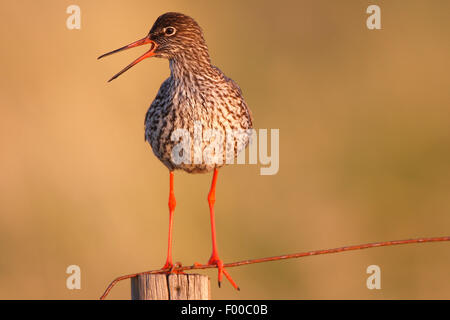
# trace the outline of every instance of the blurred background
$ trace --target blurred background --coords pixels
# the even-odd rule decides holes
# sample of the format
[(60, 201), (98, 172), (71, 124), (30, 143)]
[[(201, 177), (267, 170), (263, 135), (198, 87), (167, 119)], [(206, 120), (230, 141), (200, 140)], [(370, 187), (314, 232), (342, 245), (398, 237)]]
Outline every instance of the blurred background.
[[(233, 165), (220, 170), (217, 192), (216, 213), (219, 253), (225, 262), (377, 241), (450, 234), (450, 1), (224, 1), (56, 1), (0, 1), (1, 28), (0, 129), (0, 299), (98, 299), (110, 281), (120, 275), (160, 268), (165, 260), (168, 225), (168, 172), (144, 141), (144, 116), (162, 81), (169, 75), (168, 61), (150, 58), (111, 83), (105, 82), (148, 48), (133, 49), (97, 62), (100, 55), (145, 36), (160, 13), (176, 10), (194, 17), (203, 28), (213, 62), (239, 84), (252, 111), (256, 128), (280, 128), (280, 171), (274, 176), (260, 176), (260, 165)], [(449, 242), (381, 248), (246, 266), (228, 270), (242, 289), (238, 293), (226, 281), (220, 290), (216, 285), (217, 270), (200, 271), (211, 276), (213, 299), (450, 299), (450, 265)], [(175, 181), (174, 260), (187, 265), (208, 260), (211, 252), (209, 214), (206, 198), (212, 176), (176, 172)], [(66, 268), (73, 263), (81, 267), (81, 290), (66, 289)], [(373, 263), (381, 267), (381, 290), (366, 289), (366, 268)], [(368, 30), (366, 9), (371, 3), (380, 5), (382, 30)], [(73, 3), (81, 7), (81, 30), (68, 30), (66, 8)], [(130, 282), (124, 281), (111, 290), (110, 299), (130, 299)]]

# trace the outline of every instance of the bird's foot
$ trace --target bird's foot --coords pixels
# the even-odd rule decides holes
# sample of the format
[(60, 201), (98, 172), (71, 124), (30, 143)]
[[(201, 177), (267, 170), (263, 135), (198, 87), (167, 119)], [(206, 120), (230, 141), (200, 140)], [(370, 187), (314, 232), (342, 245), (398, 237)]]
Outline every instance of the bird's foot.
[(165, 265), (160, 269), (161, 273), (172, 274), (172, 273), (179, 274), (185, 274), (185, 273), (179, 270), (182, 266), (182, 263), (180, 262), (176, 262), (174, 265), (172, 262), (168, 261), (166, 261)]
[[(219, 288), (221, 287), (222, 277), (223, 273), (224, 274), (234, 288), (239, 291), (240, 289), (231, 277), (227, 271), (224, 267), (223, 261), (216, 255), (213, 254), (209, 260), (207, 264), (207, 266), (214, 266), (218, 268), (218, 284)], [(205, 266), (201, 264), (196, 262), (195, 261), (194, 266), (198, 267), (203, 266)]]
[(172, 262), (168, 260), (167, 260), (163, 267), (162, 266), (161, 270), (171, 270), (173, 267), (174, 266)]

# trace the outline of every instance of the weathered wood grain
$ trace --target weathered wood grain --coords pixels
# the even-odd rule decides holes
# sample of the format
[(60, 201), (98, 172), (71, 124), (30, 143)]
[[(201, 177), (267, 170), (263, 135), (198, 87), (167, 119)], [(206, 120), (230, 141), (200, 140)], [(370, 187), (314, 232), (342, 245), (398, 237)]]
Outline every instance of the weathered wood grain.
[(131, 279), (131, 292), (132, 300), (210, 300), (210, 281), (208, 276), (197, 274), (148, 274), (146, 275), (139, 275)]

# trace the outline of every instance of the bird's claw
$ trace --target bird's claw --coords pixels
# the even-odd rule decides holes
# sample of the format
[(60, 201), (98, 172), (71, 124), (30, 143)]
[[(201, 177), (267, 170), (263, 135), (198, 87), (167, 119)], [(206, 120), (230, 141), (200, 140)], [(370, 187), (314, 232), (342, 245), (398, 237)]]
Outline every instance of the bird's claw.
[(166, 262), (166, 264), (160, 269), (162, 273), (173, 274), (171, 273), (180, 274), (186, 274), (182, 271), (178, 269), (182, 268), (182, 264), (181, 262), (177, 262), (174, 264), (173, 264), (170, 262)]
[(224, 274), (231, 284), (236, 290), (240, 291), (240, 289), (231, 277), (225, 268), (222, 260), (215, 256), (213, 256), (208, 260), (208, 265), (212, 266), (216, 266), (218, 269), (218, 284), (219, 288), (221, 287), (222, 277)]

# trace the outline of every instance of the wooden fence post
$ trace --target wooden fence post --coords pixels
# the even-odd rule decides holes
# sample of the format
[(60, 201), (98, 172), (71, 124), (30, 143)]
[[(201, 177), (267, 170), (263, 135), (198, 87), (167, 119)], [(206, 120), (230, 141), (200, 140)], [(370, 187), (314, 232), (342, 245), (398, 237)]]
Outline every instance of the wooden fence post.
[(131, 278), (131, 300), (207, 300), (211, 299), (210, 286), (210, 280), (208, 276), (197, 274), (144, 274)]

